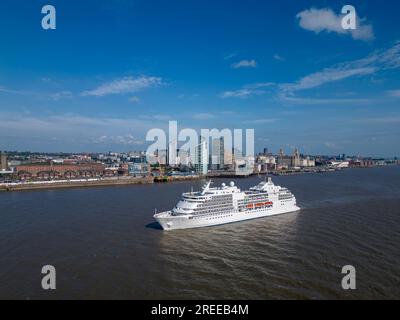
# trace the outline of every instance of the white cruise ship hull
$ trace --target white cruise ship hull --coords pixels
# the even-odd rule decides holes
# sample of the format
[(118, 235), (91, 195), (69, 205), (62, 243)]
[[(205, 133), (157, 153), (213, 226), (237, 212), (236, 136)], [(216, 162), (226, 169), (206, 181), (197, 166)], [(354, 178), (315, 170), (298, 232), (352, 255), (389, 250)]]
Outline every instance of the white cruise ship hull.
[(299, 207), (295, 205), (286, 205), (281, 208), (265, 208), (248, 211), (238, 212), (230, 212), (206, 215), (183, 215), (173, 216), (170, 211), (165, 212), (154, 215), (155, 220), (161, 225), (164, 230), (186, 229), (213, 226), (260, 218), (283, 214), (299, 211)]

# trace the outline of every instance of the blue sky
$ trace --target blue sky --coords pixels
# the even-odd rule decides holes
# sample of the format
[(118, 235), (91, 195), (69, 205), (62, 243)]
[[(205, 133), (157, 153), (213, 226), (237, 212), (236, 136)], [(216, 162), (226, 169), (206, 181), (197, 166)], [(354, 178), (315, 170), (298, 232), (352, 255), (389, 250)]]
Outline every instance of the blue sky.
[[(276, 153), (281, 146), (289, 153), (295, 147), (308, 154), (356, 154), (376, 156), (400, 156), (400, 4), (396, 1), (270, 1), (79, 1), (40, 1), (4, 0), (0, 7), (0, 149), (14, 150), (86, 152), (115, 150), (121, 151), (146, 149), (145, 136), (150, 128), (166, 128), (169, 120), (177, 120), (179, 128), (255, 128), (256, 152), (267, 146)], [(337, 28), (341, 9), (344, 4), (352, 4), (357, 9), (358, 29), (352, 32)], [(41, 27), (41, 7), (46, 4), (53, 4), (57, 11), (57, 29), (44, 31)]]

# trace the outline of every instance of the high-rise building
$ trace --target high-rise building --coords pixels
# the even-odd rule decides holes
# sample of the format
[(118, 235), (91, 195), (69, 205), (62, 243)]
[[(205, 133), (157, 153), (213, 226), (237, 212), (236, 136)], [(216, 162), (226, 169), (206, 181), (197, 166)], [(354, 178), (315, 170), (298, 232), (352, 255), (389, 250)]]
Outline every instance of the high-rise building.
[(168, 156), (167, 155), (168, 151), (164, 149), (165, 150), (157, 150), (156, 154), (158, 161), (159, 164), (161, 165), (165, 165), (167, 164), (167, 160)]
[(194, 165), (196, 173), (200, 174), (201, 175), (206, 175), (208, 172), (208, 152), (207, 141), (203, 138), (205, 137), (200, 137), (200, 144), (196, 146), (195, 150), (195, 154)]
[(4, 171), (8, 169), (8, 165), (7, 154), (2, 152), (0, 152), (0, 170), (3, 170)]
[(167, 164), (172, 167), (177, 165), (177, 145), (176, 141), (171, 141), (168, 143), (167, 158)]
[(182, 166), (189, 166), (190, 164), (190, 154), (188, 150), (178, 149), (178, 152), (177, 163)]
[(225, 146), (224, 139), (223, 137), (220, 138), (219, 151), (219, 155), (220, 161), (219, 166), (220, 164), (220, 169), (224, 169), (225, 150)]
[(222, 170), (224, 167), (224, 160), (225, 156), (224, 147), (224, 139), (225, 138), (221, 137), (220, 138), (212, 140), (212, 144), (211, 157), (210, 166), (211, 170)]

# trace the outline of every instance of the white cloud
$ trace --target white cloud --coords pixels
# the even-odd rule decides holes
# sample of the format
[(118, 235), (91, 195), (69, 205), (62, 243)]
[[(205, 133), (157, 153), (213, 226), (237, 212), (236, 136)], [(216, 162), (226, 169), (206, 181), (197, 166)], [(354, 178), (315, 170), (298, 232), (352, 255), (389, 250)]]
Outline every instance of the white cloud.
[(138, 96), (134, 96), (128, 99), (128, 100), (134, 104), (136, 104), (140, 102), (140, 98), (136, 97)]
[(97, 149), (105, 146), (109, 151), (115, 144), (124, 147), (139, 145), (144, 142), (144, 133), (150, 129), (156, 127), (162, 127), (165, 123), (154, 118), (144, 119), (140, 117), (130, 118), (102, 117), (103, 118), (90, 117), (74, 114), (64, 114), (53, 116), (27, 115), (23, 117), (17, 113), (10, 113), (0, 112), (0, 136), (5, 137), (17, 148), (20, 144), (25, 149), (27, 144), (32, 148), (37, 146), (41, 148), (45, 146), (59, 150), (60, 145), (67, 150), (67, 148), (75, 150), (85, 150), (93, 148), (95, 144)]
[(231, 65), (231, 67), (235, 69), (242, 68), (255, 68), (257, 66), (257, 62), (253, 59), (251, 60), (242, 60), (238, 62)]
[(230, 54), (229, 54), (225, 56), (224, 55), (224, 60), (229, 60), (237, 56), (239, 54), (235, 52)]
[(282, 89), (289, 91), (294, 91), (308, 89), (317, 87), (327, 83), (342, 80), (350, 77), (366, 75), (373, 74), (377, 69), (373, 67), (352, 68), (349, 66), (338, 66), (340, 67), (327, 68), (315, 73), (306, 76), (302, 78), (295, 84), (282, 85)]
[(273, 86), (276, 84), (273, 82), (262, 82), (258, 83), (250, 84), (244, 86), (244, 88), (251, 89), (255, 89), (269, 87)]
[(242, 88), (242, 89), (231, 91), (226, 91), (220, 94), (219, 97), (222, 98), (237, 98), (246, 99), (252, 96), (259, 95), (261, 95), (265, 93), (265, 91), (261, 90), (250, 89), (246, 88)]
[(357, 18), (357, 22), (358, 24), (356, 29), (354, 30), (350, 30), (350, 32), (354, 40), (369, 41), (373, 40), (376, 38), (375, 37), (372, 25), (370, 25), (364, 24), (366, 25), (360, 24), (366, 19), (361, 19)]
[(123, 135), (111, 136), (103, 135), (101, 136), (92, 140), (94, 144), (106, 144), (127, 145), (143, 145), (144, 141), (136, 139), (132, 134), (127, 134)]
[(346, 79), (352, 77), (369, 75), (374, 74), (379, 71), (394, 69), (400, 68), (400, 43), (398, 43), (386, 50), (377, 51), (367, 57), (357, 60), (341, 63), (306, 76), (294, 83), (286, 84), (282, 84), (280, 87), (285, 94), (291, 94), (296, 91), (315, 88), (328, 83)]
[(30, 91), (17, 90), (9, 89), (3, 86), (0, 86), (0, 92), (6, 93), (8, 94), (25, 95), (35, 95), (35, 93)]
[[(351, 78), (373, 75), (386, 70), (391, 70), (400, 68), (400, 42), (398, 42), (388, 49), (382, 50), (378, 50), (363, 58), (337, 64), (305, 76), (295, 82), (278, 84), (272, 82), (258, 83), (246, 85), (239, 89), (222, 92), (219, 96), (221, 98), (237, 98), (246, 99), (255, 96), (262, 95), (272, 90), (278, 93), (279, 100), (292, 104), (314, 105), (321, 104), (347, 104), (368, 103), (376, 101), (369, 99), (325, 98), (295, 97), (296, 92), (310, 89), (314, 89), (327, 84)], [(387, 94), (396, 97), (400, 96), (400, 90), (387, 91)], [(267, 91), (266, 88), (272, 88)]]
[(42, 76), (41, 81), (45, 83), (49, 83), (51, 84), (55, 83), (51, 78), (47, 77), (43, 77)]
[(299, 25), (304, 29), (318, 33), (325, 30), (329, 32), (346, 33), (346, 31), (342, 28), (341, 23), (341, 17), (335, 14), (331, 9), (327, 8), (321, 9), (312, 8), (303, 11), (297, 14), (296, 17), (299, 21)]
[(226, 91), (220, 94), (219, 97), (222, 98), (238, 98), (245, 99), (249, 98), (253, 96), (257, 96), (265, 94), (266, 92), (267, 91), (261, 89), (263, 88), (270, 87), (275, 85), (275, 83), (270, 82), (267, 82), (263, 83), (258, 83), (246, 85), (241, 88), (237, 90), (230, 91)]
[(387, 91), (387, 94), (392, 97), (400, 97), (400, 89), (398, 90), (393, 90)]
[(105, 117), (100, 118), (83, 116), (78, 114), (64, 114), (48, 116), (38, 116), (34, 115), (21, 118), (20, 114), (16, 114), (0, 113), (0, 129), (7, 131), (10, 130), (18, 132), (27, 132), (38, 133), (42, 132), (48, 134), (64, 132), (71, 133), (77, 133), (79, 132), (87, 134), (101, 132), (105, 134), (112, 132), (115, 135), (123, 133), (118, 131), (130, 131), (134, 129), (141, 131), (146, 130), (154, 126), (156, 121), (162, 122), (171, 117), (159, 117), (156, 115), (146, 116), (144, 115), (133, 118), (127, 118)]
[(72, 92), (68, 91), (60, 91), (62, 92), (58, 92), (51, 94), (49, 94), (48, 97), (52, 100), (57, 101), (65, 98), (69, 98), (73, 97), (73, 96)]
[(119, 79), (103, 84), (97, 88), (93, 90), (85, 91), (80, 95), (84, 96), (104, 96), (112, 94), (117, 94), (132, 93), (140, 91), (148, 88), (155, 87), (162, 85), (162, 79), (159, 77), (141, 76), (137, 78), (130, 77), (126, 77)]
[(278, 54), (276, 54), (273, 56), (275, 60), (281, 61), (285, 61), (286, 59), (282, 56)]
[(334, 149), (338, 148), (337, 147), (337, 145), (335, 143), (331, 142), (325, 142), (324, 145), (329, 148)]
[(330, 98), (303, 98), (288, 96), (284, 94), (280, 94), (280, 98), (283, 102), (294, 105), (346, 105), (346, 106), (350, 104), (362, 104), (371, 103), (375, 101), (371, 99), (348, 99), (342, 98), (344, 99)]
[(10, 89), (3, 86), (0, 86), (0, 92), (2, 92), (8, 94), (18, 95), (25, 96), (29, 96), (41, 99), (46, 99), (56, 101), (66, 98), (70, 98), (74, 96), (73, 95), (72, 92), (68, 91), (61, 91), (52, 93), (35, 91)]
[(344, 15), (337, 15), (332, 9), (328, 8), (316, 9), (317, 8), (312, 8), (303, 11), (297, 14), (296, 17), (298, 20), (300, 27), (306, 30), (312, 31), (318, 34), (323, 31), (330, 32), (334, 32), (340, 34), (349, 34), (356, 40), (369, 41), (375, 39), (373, 28), (370, 24), (366, 24), (366, 19), (360, 19), (357, 15), (357, 25), (355, 30), (346, 30), (342, 28), (341, 22)]

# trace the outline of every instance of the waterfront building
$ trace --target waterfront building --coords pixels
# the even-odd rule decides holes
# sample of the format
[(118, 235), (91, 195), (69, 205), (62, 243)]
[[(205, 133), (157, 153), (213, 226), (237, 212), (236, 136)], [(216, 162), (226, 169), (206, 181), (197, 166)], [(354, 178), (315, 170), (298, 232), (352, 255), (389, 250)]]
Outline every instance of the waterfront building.
[(16, 160), (10, 159), (12, 160), (8, 161), (10, 167), (15, 167), (24, 163), (23, 162), (22, 160)]
[(178, 165), (177, 158), (177, 142), (175, 141), (171, 141), (168, 143), (167, 158), (167, 165), (172, 166), (170, 167), (175, 167)]
[(375, 165), (376, 166), (385, 166), (386, 164), (385, 159), (374, 159)]
[(206, 175), (208, 172), (208, 152), (207, 141), (203, 138), (205, 137), (200, 137), (200, 144), (196, 146), (195, 150), (195, 154), (194, 165), (196, 173), (200, 175)]
[(243, 159), (244, 155), (243, 152), (244, 151), (238, 148), (234, 148), (233, 146), (232, 151), (232, 158), (233, 160), (231, 161), (240, 160), (238, 159)]
[(264, 173), (268, 171), (269, 170), (275, 170), (276, 168), (276, 158), (273, 156), (269, 154), (270, 155), (266, 155), (262, 154), (262, 155), (257, 156), (256, 161), (255, 173)]
[(375, 161), (371, 159), (362, 159), (360, 160), (353, 160), (349, 162), (349, 167), (363, 167), (361, 168), (367, 167), (371, 167), (375, 166)]
[(224, 144), (224, 139), (225, 138), (221, 137), (220, 138), (212, 140), (212, 147), (210, 159), (210, 169), (213, 170), (220, 170), (224, 169), (224, 159), (225, 155)]
[(235, 175), (240, 176), (246, 176), (250, 175), (254, 173), (255, 164), (255, 160), (254, 157), (244, 157), (241, 159), (235, 159), (234, 163)]
[(178, 165), (187, 167), (189, 166), (191, 162), (190, 155), (188, 150), (184, 150), (180, 149), (178, 151), (177, 163)]
[(128, 176), (129, 174), (129, 163), (121, 163), (118, 167), (118, 168), (117, 172), (118, 176)]
[(167, 150), (163, 149), (165, 150), (157, 150), (156, 154), (158, 161), (159, 164), (162, 165), (166, 165), (167, 163)]
[(300, 155), (298, 149), (295, 149), (295, 150), (291, 156), (288, 156), (284, 154), (283, 149), (280, 149), (279, 156), (278, 154), (277, 161), (277, 168), (280, 169), (286, 168), (286, 169), (290, 168), (299, 167), (301, 166)]
[(7, 154), (3, 152), (0, 152), (0, 170), (5, 171), (8, 169), (8, 163)]
[(108, 175), (106, 168), (104, 164), (96, 163), (91, 164), (61, 165), (43, 164), (21, 165), (16, 167), (15, 171), (20, 178), (23, 179), (31, 178), (36, 179), (43, 179), (64, 178), (68, 179), (82, 177), (86, 178), (93, 177), (99, 177), (104, 175)]
[(142, 164), (147, 162), (146, 157), (146, 155), (142, 154), (138, 155), (134, 155), (129, 157), (130, 162), (135, 163)]
[(233, 170), (233, 154), (231, 150), (225, 149), (224, 152), (224, 167), (230, 170)]
[(310, 158), (308, 155), (306, 158), (304, 158), (300, 159), (300, 166), (303, 167), (315, 167), (315, 160)]
[(129, 163), (128, 166), (128, 172), (130, 176), (139, 177), (144, 177), (149, 175), (150, 171), (150, 166), (146, 163)]
[(298, 149), (296, 148), (292, 156), (292, 167), (300, 167), (300, 155)]
[(154, 165), (158, 163), (158, 157), (154, 154), (147, 154), (146, 157), (146, 162), (150, 164), (150, 165)]
[(349, 166), (349, 161), (330, 161), (332, 162), (328, 165), (331, 167), (339, 169), (348, 168)]

